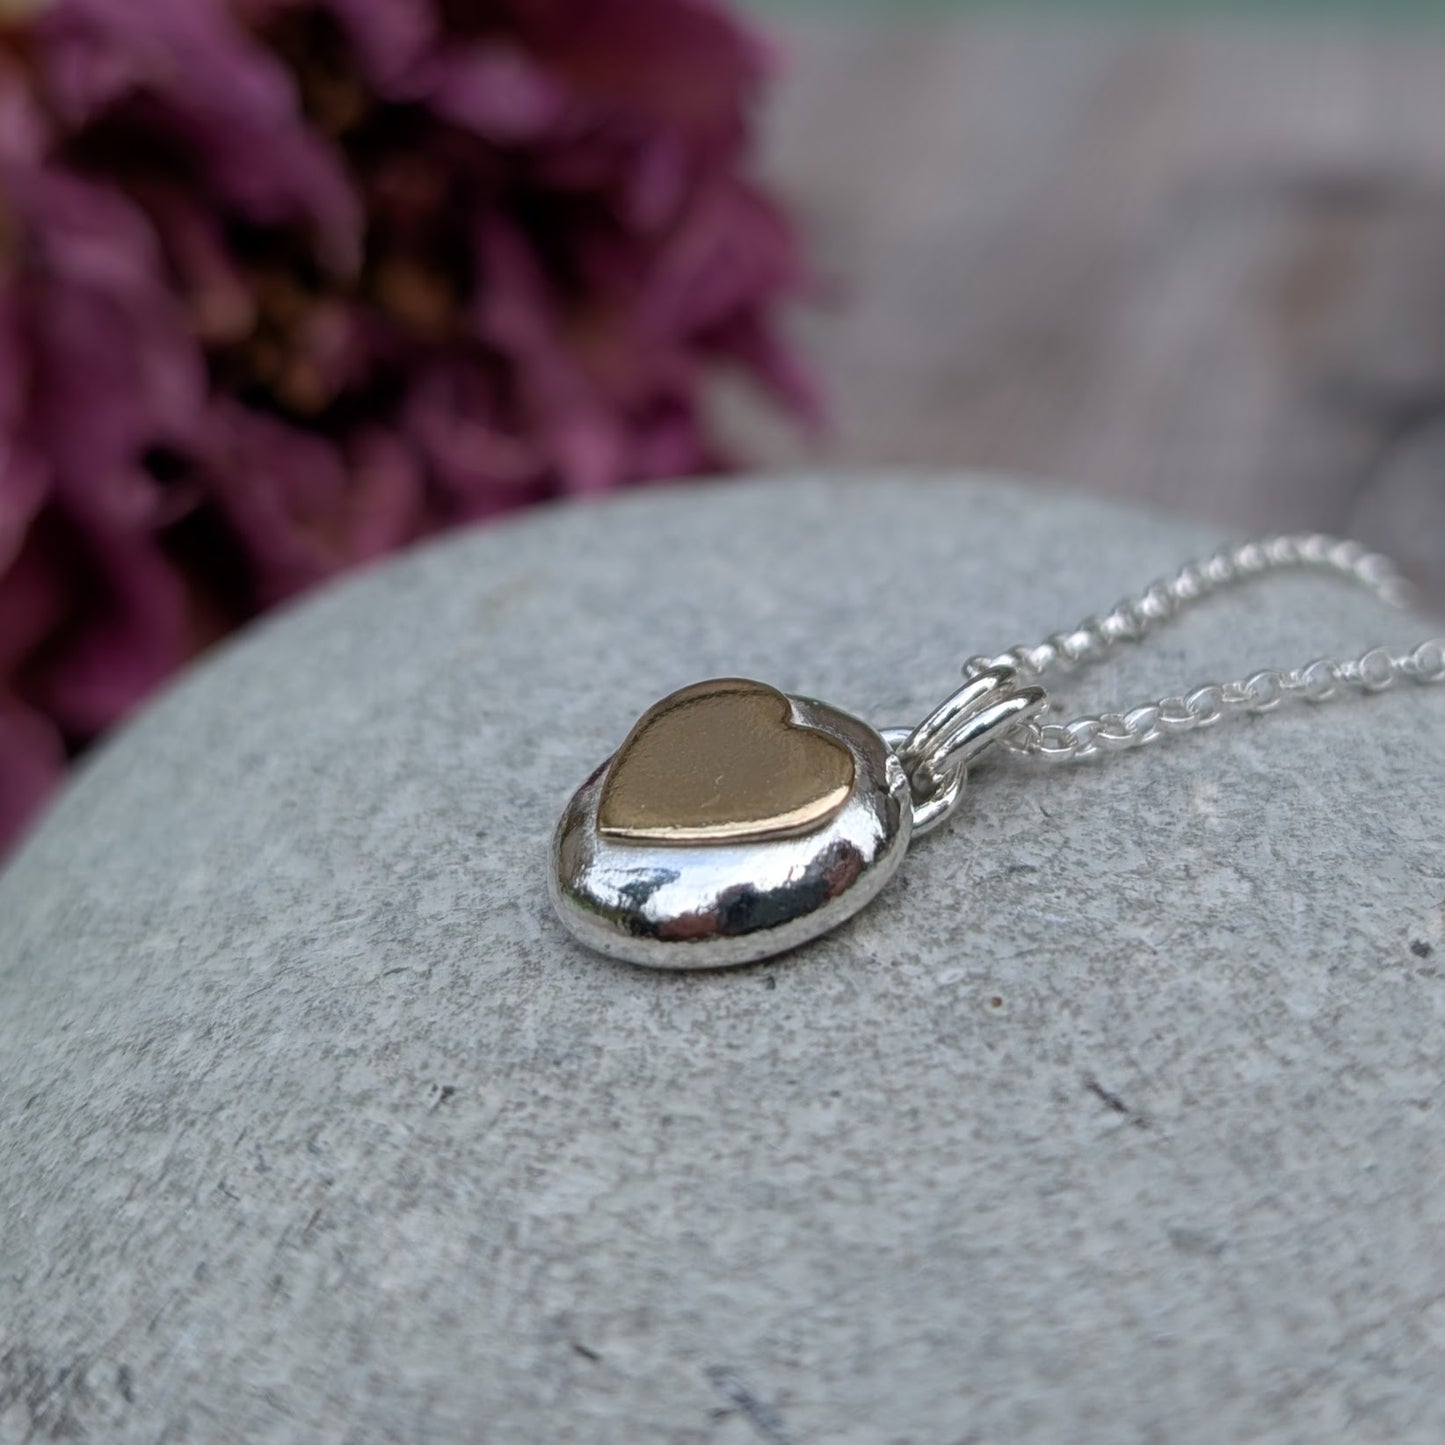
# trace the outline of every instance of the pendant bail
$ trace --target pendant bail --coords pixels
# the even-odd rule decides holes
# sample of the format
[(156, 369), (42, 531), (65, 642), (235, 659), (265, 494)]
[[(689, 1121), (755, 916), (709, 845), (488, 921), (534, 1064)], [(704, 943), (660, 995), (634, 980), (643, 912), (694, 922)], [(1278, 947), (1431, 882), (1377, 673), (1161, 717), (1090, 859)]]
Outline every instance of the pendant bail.
[(968, 670), (965, 682), (913, 730), (889, 729), (883, 733), (906, 772), (914, 800), (914, 835), (926, 832), (944, 822), (960, 802), (969, 764), (986, 750), (1041, 714), (1047, 705), (1047, 695), (1040, 686), (1020, 686), (1017, 670), (1009, 666), (990, 666)]

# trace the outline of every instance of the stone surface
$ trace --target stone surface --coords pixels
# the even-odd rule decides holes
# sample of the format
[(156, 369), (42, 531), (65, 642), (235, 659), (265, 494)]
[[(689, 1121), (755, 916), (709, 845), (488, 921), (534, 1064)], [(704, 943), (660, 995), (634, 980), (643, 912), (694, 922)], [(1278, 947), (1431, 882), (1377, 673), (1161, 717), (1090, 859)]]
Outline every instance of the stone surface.
[[(916, 718), (952, 685), (958, 660), (1066, 625), (1214, 541), (1189, 528), (1005, 487), (892, 478), (875, 484), (772, 481), (555, 511), (432, 547), (313, 599), (202, 665), (94, 761), (0, 882), (0, 1440), (808, 1443), (1438, 1440), (1445, 1437), (1445, 875), (1445, 690), (1291, 710), (1073, 771), (981, 766), (957, 821), (919, 843), (884, 896), (843, 930), (791, 956), (731, 972), (661, 975), (582, 954), (548, 913), (543, 863), (557, 810), (651, 700), (700, 676), (753, 675), (889, 723)], [(1286, 578), (1211, 604), (1145, 647), (1067, 683), (1070, 703), (1132, 702), (1191, 681), (1424, 633), (1337, 584)]]

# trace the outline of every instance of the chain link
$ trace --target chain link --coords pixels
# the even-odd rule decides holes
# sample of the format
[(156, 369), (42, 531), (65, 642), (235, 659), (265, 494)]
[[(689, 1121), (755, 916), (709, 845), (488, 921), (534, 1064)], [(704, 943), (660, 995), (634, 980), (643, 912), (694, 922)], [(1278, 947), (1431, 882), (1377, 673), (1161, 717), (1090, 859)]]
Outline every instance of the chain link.
[[(1320, 703), (1346, 694), (1381, 692), (1402, 681), (1424, 684), (1445, 683), (1445, 638), (1433, 638), (1401, 653), (1377, 646), (1352, 660), (1318, 659), (1292, 669), (1258, 671), (1238, 681), (1204, 683), (1185, 693), (1116, 712), (1082, 716), (1066, 723), (1049, 723), (1044, 715), (1021, 724), (999, 743), (1010, 751), (1056, 762), (1071, 762), (1144, 745), (1178, 733), (1214, 726), (1236, 713), (1267, 713), (1291, 698)], [(1393, 607), (1408, 605), (1410, 589), (1390, 560), (1354, 542), (1316, 534), (1279, 536), (1249, 541), (1184, 566), (1174, 577), (1156, 582), (1103, 615), (1086, 618), (1074, 630), (1054, 634), (1035, 646), (1018, 646), (995, 658), (971, 658), (965, 669), (969, 676), (990, 668), (1013, 668), (1025, 681), (1053, 670), (1088, 665), (1127, 643), (1138, 642), (1200, 599), (1258, 576), (1285, 570), (1306, 570), (1334, 574), (1362, 586)]]

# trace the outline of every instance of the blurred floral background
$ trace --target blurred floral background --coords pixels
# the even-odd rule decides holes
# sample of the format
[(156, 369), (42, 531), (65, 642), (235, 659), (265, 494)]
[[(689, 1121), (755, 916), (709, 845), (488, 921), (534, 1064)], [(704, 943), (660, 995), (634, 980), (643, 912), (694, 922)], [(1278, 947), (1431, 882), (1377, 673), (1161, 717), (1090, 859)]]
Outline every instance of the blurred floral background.
[(0, 855), (82, 751), (188, 659), (268, 606), (423, 535), (553, 497), (752, 466), (910, 464), (1007, 470), (1198, 515), (1231, 532), (1305, 526), (1355, 534), (1400, 556), (1438, 602), (1445, 587), (1445, 29), (1425, 5), (955, 4), (874, 0), (0, 0)]
[(720, 470), (725, 461), (699, 407), (702, 378), (723, 364), (746, 372), (800, 416), (813, 413), (811, 386), (774, 331), (773, 312), (803, 277), (795, 240), (773, 200), (748, 178), (749, 120), (773, 61), (758, 33), (708, 0), (59, 0), (7, 3), (0, 82), (0, 840), (16, 835), (74, 755), (212, 639), (323, 578), (434, 531), (550, 497)]

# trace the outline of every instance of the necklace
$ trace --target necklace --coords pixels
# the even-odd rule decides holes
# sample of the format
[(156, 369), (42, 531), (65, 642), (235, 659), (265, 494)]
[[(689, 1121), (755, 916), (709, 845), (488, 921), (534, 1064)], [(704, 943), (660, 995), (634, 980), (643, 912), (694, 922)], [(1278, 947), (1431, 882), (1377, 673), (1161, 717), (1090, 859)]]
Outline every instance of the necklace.
[(877, 728), (827, 704), (737, 677), (696, 683), (664, 698), (642, 715), (619, 748), (575, 793), (557, 825), (552, 844), (551, 895), (561, 920), (580, 941), (605, 954), (646, 966), (691, 969), (734, 965), (786, 951), (835, 927), (871, 901), (896, 872), (911, 840), (939, 827), (959, 806), (970, 766), (988, 749), (1054, 763), (1076, 762), (1219, 724), (1231, 715), (1266, 713), (1291, 700), (1321, 703), (1344, 695), (1380, 693), (1402, 682), (1445, 684), (1445, 638), (1430, 639), (1405, 652), (1375, 646), (1351, 661), (1317, 659), (1295, 669), (1258, 671), (1237, 681), (1204, 685), (1123, 711), (1050, 722), (1052, 705), (1038, 677), (1095, 661), (1126, 643), (1137, 643), (1197, 600), (1265, 574), (1291, 569), (1328, 573), (1361, 585), (1392, 606), (1406, 605), (1409, 587), (1389, 560), (1353, 542), (1306, 534), (1261, 539), (1218, 551), (1064, 633), (964, 663), (964, 683), (915, 728)]

